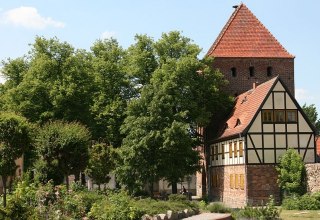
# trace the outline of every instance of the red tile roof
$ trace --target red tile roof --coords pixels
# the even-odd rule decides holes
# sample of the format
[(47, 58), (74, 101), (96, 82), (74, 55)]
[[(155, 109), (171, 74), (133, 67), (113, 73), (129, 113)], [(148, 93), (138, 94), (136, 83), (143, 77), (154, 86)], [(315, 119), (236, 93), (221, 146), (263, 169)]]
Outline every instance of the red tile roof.
[(261, 84), (255, 88), (243, 93), (236, 97), (234, 107), (231, 114), (227, 120), (224, 124), (218, 139), (221, 139), (240, 134), (245, 130), (253, 119), (259, 108), (262, 104), (266, 97), (268, 93), (273, 87), (274, 84), (278, 81), (279, 77), (276, 77), (266, 82)]
[(286, 50), (267, 29), (255, 16), (244, 4), (240, 4), (234, 12), (214, 43), (209, 50), (207, 54), (208, 56), (219, 57), (252, 57), (259, 58), (257, 57), (270, 58), (268, 57), (277, 58), (293, 58), (295, 57), (286, 51)]

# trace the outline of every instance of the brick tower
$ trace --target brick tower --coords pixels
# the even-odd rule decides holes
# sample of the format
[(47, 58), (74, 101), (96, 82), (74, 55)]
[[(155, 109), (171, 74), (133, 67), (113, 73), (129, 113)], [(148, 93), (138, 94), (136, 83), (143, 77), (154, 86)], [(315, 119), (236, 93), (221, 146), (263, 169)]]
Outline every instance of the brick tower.
[(235, 10), (217, 38), (207, 53), (208, 56), (214, 57), (213, 67), (218, 69), (222, 72), (230, 84), (224, 89), (231, 94), (236, 96), (252, 88), (253, 83), (263, 83), (278, 75), (294, 96), (294, 56), (289, 53), (285, 49), (267, 29), (244, 4), (240, 4)]

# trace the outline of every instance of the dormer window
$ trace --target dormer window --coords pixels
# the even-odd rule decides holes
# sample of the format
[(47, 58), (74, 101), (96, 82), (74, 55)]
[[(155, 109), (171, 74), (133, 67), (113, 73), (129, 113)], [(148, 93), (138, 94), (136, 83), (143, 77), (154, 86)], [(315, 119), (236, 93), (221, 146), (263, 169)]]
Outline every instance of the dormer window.
[(250, 77), (253, 77), (255, 74), (255, 70), (253, 66), (250, 66), (249, 69), (249, 73)]
[(241, 122), (240, 119), (237, 119), (235, 127), (239, 126), (240, 124), (241, 126)]
[(273, 73), (271, 72), (273, 72), (273, 68), (270, 66), (268, 67), (267, 68), (267, 76), (270, 77), (271, 77)]
[(237, 75), (237, 71), (235, 67), (232, 67), (231, 69), (231, 73), (232, 77), (236, 77)]

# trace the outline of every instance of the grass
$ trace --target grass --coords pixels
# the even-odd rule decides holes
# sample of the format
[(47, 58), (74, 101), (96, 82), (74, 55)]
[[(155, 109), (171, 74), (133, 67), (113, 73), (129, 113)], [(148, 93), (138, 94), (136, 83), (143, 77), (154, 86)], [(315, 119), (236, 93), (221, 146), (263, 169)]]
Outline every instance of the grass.
[(320, 219), (320, 210), (286, 210), (282, 210), (280, 214), (280, 218), (284, 220), (295, 220), (316, 219)]

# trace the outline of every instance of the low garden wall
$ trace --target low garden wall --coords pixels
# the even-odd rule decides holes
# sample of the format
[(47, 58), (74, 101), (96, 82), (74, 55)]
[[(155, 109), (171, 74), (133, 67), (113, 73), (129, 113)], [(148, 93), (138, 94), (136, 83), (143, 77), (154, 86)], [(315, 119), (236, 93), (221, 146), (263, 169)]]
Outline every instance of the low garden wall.
[(320, 191), (320, 163), (315, 163), (313, 164), (306, 164), (307, 178), (307, 191), (311, 193), (313, 193), (319, 191)]

